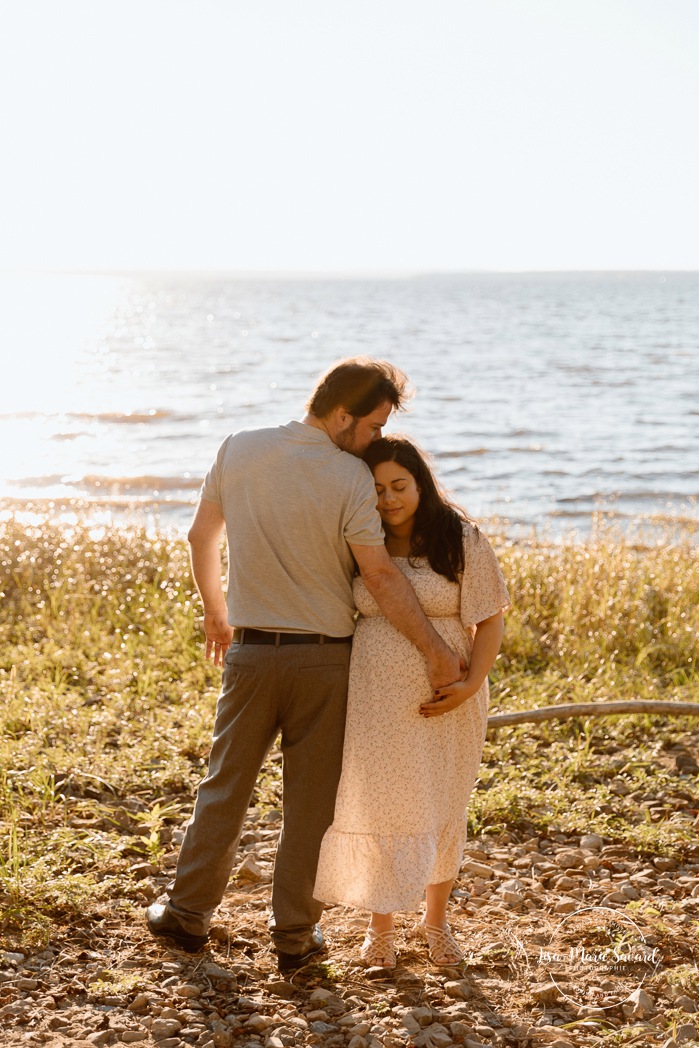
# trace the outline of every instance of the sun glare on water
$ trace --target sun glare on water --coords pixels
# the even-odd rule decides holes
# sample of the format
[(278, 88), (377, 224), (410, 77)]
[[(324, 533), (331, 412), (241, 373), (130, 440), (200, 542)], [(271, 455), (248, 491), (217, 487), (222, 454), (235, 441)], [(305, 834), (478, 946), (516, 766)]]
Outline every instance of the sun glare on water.
[[(95, 368), (86, 369), (85, 362), (103, 346), (114, 311), (123, 292), (123, 281), (113, 277), (54, 275), (4, 276), (0, 282), (0, 352), (2, 363), (2, 379), (0, 386), (0, 496), (8, 494), (8, 481), (17, 478), (46, 475), (48, 463), (55, 460), (56, 416), (78, 412), (109, 410), (113, 405), (92, 402), (85, 374)], [(66, 465), (69, 471), (71, 455), (66, 454)]]

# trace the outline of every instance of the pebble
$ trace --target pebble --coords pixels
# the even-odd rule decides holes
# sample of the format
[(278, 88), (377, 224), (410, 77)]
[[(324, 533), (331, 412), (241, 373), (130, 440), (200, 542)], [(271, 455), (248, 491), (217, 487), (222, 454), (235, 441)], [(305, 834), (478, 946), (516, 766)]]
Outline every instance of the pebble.
[(338, 1027), (323, 1021), (315, 1021), (309, 1023), (309, 1028), (313, 1033), (328, 1034), (337, 1032)]
[(474, 860), (468, 858), (462, 867), (462, 872), (467, 874), (472, 877), (479, 877), (487, 880), (495, 876), (494, 870), (489, 866)]
[(563, 849), (556, 853), (555, 860), (558, 866), (563, 869), (577, 869), (583, 867), (585, 857), (579, 849)]
[(579, 908), (579, 902), (573, 899), (564, 897), (557, 902), (554, 907), (554, 912), (566, 914), (574, 912), (575, 910)]
[(465, 980), (452, 980), (446, 982), (444, 986), (445, 993), (450, 997), (461, 1000), (469, 1000), (473, 995), (473, 991), (469, 982)]
[(153, 1022), (150, 1032), (154, 1040), (159, 1041), (169, 1038), (180, 1031), (182, 1027), (180, 1022), (175, 1019), (158, 1019)]
[(149, 1005), (150, 999), (148, 995), (144, 993), (140, 993), (127, 1006), (128, 1010), (134, 1013), (145, 1011)]
[[(401, 1017), (402, 1024), (410, 1034), (418, 1034), (421, 1028), (421, 1024), (418, 1019), (414, 1016), (412, 1012), (406, 1012)], [(431, 1010), (430, 1012), (430, 1019), (431, 1017)]]
[(554, 982), (548, 982), (543, 984), (533, 986), (531, 992), (533, 998), (538, 1002), (544, 1004), (552, 1004), (560, 998), (560, 992)]
[(235, 872), (237, 879), (243, 883), (267, 883), (271, 881), (271, 872), (261, 866), (250, 853), (243, 860), (237, 868)]
[(268, 1028), (274, 1022), (269, 1017), (261, 1015), (260, 1013), (254, 1013), (244, 1022), (244, 1027), (255, 1032), (262, 1032)]
[(174, 989), (175, 996), (191, 999), (201, 996), (202, 988), (194, 984), (178, 984)]
[(639, 1019), (643, 1019), (656, 1011), (655, 1003), (652, 997), (640, 987), (630, 994), (626, 1002), (622, 1003), (622, 1012), (626, 1018)]
[(291, 999), (297, 992), (294, 985), (284, 980), (276, 980), (266, 983), (265, 990), (274, 995), (286, 999)]
[(584, 850), (594, 851), (596, 852), (601, 850), (604, 845), (604, 839), (599, 834), (591, 833), (581, 837), (579, 843), (580, 848)]

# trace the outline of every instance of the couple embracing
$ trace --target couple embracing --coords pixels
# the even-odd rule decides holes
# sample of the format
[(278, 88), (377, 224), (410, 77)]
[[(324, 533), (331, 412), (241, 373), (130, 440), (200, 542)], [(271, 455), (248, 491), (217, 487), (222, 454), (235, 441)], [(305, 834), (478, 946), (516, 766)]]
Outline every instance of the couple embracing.
[[(466, 807), (481, 758), (487, 722), (488, 674), (499, 650), (508, 595), (491, 547), (479, 530), (444, 496), (420, 450), (404, 437), (382, 437), (382, 428), (406, 400), (406, 377), (388, 363), (357, 357), (340, 362), (318, 381), (302, 421), (228, 436), (206, 478), (189, 537), (194, 578), (203, 601), (206, 654), (224, 668), (208, 771), (200, 786), (167, 901), (147, 908), (150, 931), (194, 952), (206, 943), (210, 918), (225, 892), (252, 792), (265, 757), (280, 732), (283, 761), (283, 826), (275, 862), (270, 929), (282, 973), (301, 967), (325, 947), (318, 923), (325, 903), (341, 903), (372, 911), (360, 957), (366, 965), (396, 966), (393, 911), (419, 909), (424, 894), (427, 909), (419, 927), (435, 965), (458, 963), (462, 953), (447, 924), (446, 907), (466, 841)], [(227, 599), (221, 588), (219, 540), (225, 528), (229, 560)]]

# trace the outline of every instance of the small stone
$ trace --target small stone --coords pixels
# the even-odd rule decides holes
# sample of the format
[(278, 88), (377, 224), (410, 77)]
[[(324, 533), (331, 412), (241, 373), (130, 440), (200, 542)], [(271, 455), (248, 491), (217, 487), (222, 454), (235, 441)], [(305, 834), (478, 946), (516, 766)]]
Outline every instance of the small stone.
[(265, 988), (269, 993), (287, 1000), (291, 999), (295, 994), (297, 992), (293, 984), (283, 980), (275, 980), (266, 984)]
[(506, 905), (513, 907), (518, 907), (524, 905), (525, 899), (520, 893), (506, 890), (500, 890), (499, 894)]
[(580, 907), (580, 903), (572, 899), (564, 897), (557, 902), (554, 908), (554, 912), (564, 914), (573, 912)]
[(685, 995), (683, 995), (675, 999), (674, 1006), (688, 1013), (695, 1013), (697, 1010), (697, 1005), (695, 1000)]
[(471, 986), (467, 980), (453, 980), (445, 983), (444, 988), (446, 994), (450, 997), (459, 1000), (468, 1000), (473, 996), (473, 992)]
[(261, 867), (252, 855), (247, 855), (240, 864), (237, 869), (235, 875), (239, 881), (246, 883), (266, 883), (271, 881), (271, 874), (266, 870)]
[[(411, 1012), (407, 1012), (400, 1016), (402, 1024), (408, 1032), (410, 1034), (418, 1034), (421, 1028), (420, 1023)], [(430, 1019), (431, 1017), (431, 1011), (430, 1013)]]
[(154, 1040), (159, 1041), (172, 1037), (181, 1030), (182, 1026), (180, 1022), (175, 1019), (164, 1019), (160, 1018), (153, 1021), (150, 1032)]
[(156, 876), (160, 873), (159, 868), (150, 863), (144, 862), (138, 862), (131, 866), (129, 870), (130, 874), (137, 880), (141, 880), (151, 876)]
[(212, 1034), (212, 1038), (215, 1048), (230, 1048), (233, 1042), (234, 1036), (232, 1030), (229, 1028), (223, 1028), (219, 1029), (215, 1029)]
[(434, 1023), (425, 1028), (424, 1032), (429, 1038), (435, 1048), (450, 1048), (453, 1044), (453, 1040), (450, 1032), (442, 1025), (438, 1023)]
[(84, 1039), (91, 1043), (92, 1045), (99, 1046), (103, 1045), (112, 1037), (112, 1031), (108, 1030), (104, 1030), (88, 1034)]
[(214, 963), (209, 963), (205, 965), (204, 971), (207, 976), (212, 979), (216, 979), (229, 982), (236, 981), (236, 976), (232, 971)]
[(38, 980), (31, 978), (20, 978), (17, 982), (17, 988), (24, 991), (31, 991), (37, 989), (39, 985)]
[(25, 955), (21, 953), (15, 952), (3, 952), (2, 956), (5, 963), (17, 965), (21, 963), (25, 960)]
[(555, 860), (558, 866), (563, 869), (577, 869), (584, 866), (584, 857), (579, 850), (565, 849), (558, 852), (555, 856)]
[(423, 1007), (414, 1007), (410, 1013), (417, 1022), (421, 1028), (423, 1028), (431, 1024), (433, 1019), (433, 1013), (431, 1008)]
[(580, 882), (565, 874), (555, 879), (554, 886), (557, 891), (569, 891), (579, 886)]
[(140, 993), (127, 1006), (128, 1010), (134, 1013), (145, 1011), (149, 1005), (149, 996), (145, 993)]
[(581, 849), (596, 852), (601, 850), (604, 845), (604, 839), (596, 833), (590, 833), (581, 837), (579, 844)]
[(457, 1020), (449, 1024), (449, 1028), (453, 1039), (459, 1042), (463, 1042), (467, 1037), (472, 1035), (472, 1031), (470, 1027), (461, 1021)]
[(657, 857), (652, 861), (655, 868), (661, 872), (667, 872), (675, 869), (677, 864), (674, 860), (666, 857)]
[(502, 893), (503, 890), (513, 892), (520, 893), (526, 890), (526, 885), (520, 880), (516, 878), (511, 878), (501, 883), (499, 889)]
[(698, 1034), (697, 1027), (691, 1023), (683, 1024), (676, 1029), (674, 1033), (675, 1039), (680, 1045), (688, 1041), (696, 1041)]
[(625, 894), (620, 891), (614, 891), (605, 896), (602, 900), (601, 904), (602, 906), (623, 905), (629, 901)]
[(120, 1042), (128, 1044), (135, 1043), (143, 1041), (147, 1039), (149, 1035), (148, 1031), (145, 1028), (140, 1030), (127, 1030), (122, 1032), (119, 1036)]
[(174, 989), (175, 996), (192, 999), (200, 996), (202, 991), (200, 987), (194, 984), (185, 983), (177, 985)]
[(311, 1032), (319, 1034), (327, 1034), (336, 1033), (338, 1029), (336, 1026), (322, 1021), (318, 1021), (309, 1023), (309, 1028)]
[(354, 1035), (351, 1039), (348, 1044), (348, 1048), (367, 1048), (367, 1042), (363, 1036), (358, 1035)]
[(554, 982), (549, 982), (532, 987), (531, 993), (533, 998), (538, 1002), (544, 1004), (552, 1004), (559, 999), (560, 995), (558, 988)]
[(258, 1013), (253, 1013), (244, 1024), (244, 1027), (255, 1032), (261, 1032), (263, 1031), (273, 1024), (273, 1020)]
[(623, 1003), (622, 1010), (625, 1018), (640, 1019), (644, 1019), (650, 1014), (655, 1011), (655, 1002), (643, 989), (639, 987), (628, 997), (627, 1001)]
[(329, 1015), (337, 1015), (344, 1014), (347, 1010), (346, 1006), (344, 1001), (330, 991), (320, 988), (312, 992), (309, 999), (311, 1003), (319, 1003)]
[(487, 880), (495, 876), (494, 871), (491, 867), (472, 859), (467, 859), (462, 866), (461, 872), (467, 874), (472, 877), (479, 877)]

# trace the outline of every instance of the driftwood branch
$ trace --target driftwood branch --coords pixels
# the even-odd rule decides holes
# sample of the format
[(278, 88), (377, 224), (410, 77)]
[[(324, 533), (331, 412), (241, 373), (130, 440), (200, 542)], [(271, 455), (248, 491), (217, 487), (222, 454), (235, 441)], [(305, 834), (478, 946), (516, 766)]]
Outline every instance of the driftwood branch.
[(491, 715), (488, 719), (488, 729), (530, 722), (541, 722), (549, 720), (563, 720), (578, 717), (590, 717), (609, 716), (629, 713), (652, 714), (667, 714), (679, 716), (699, 716), (699, 703), (672, 701), (637, 700), (582, 703), (576, 703), (544, 707), (532, 710), (525, 710)]

